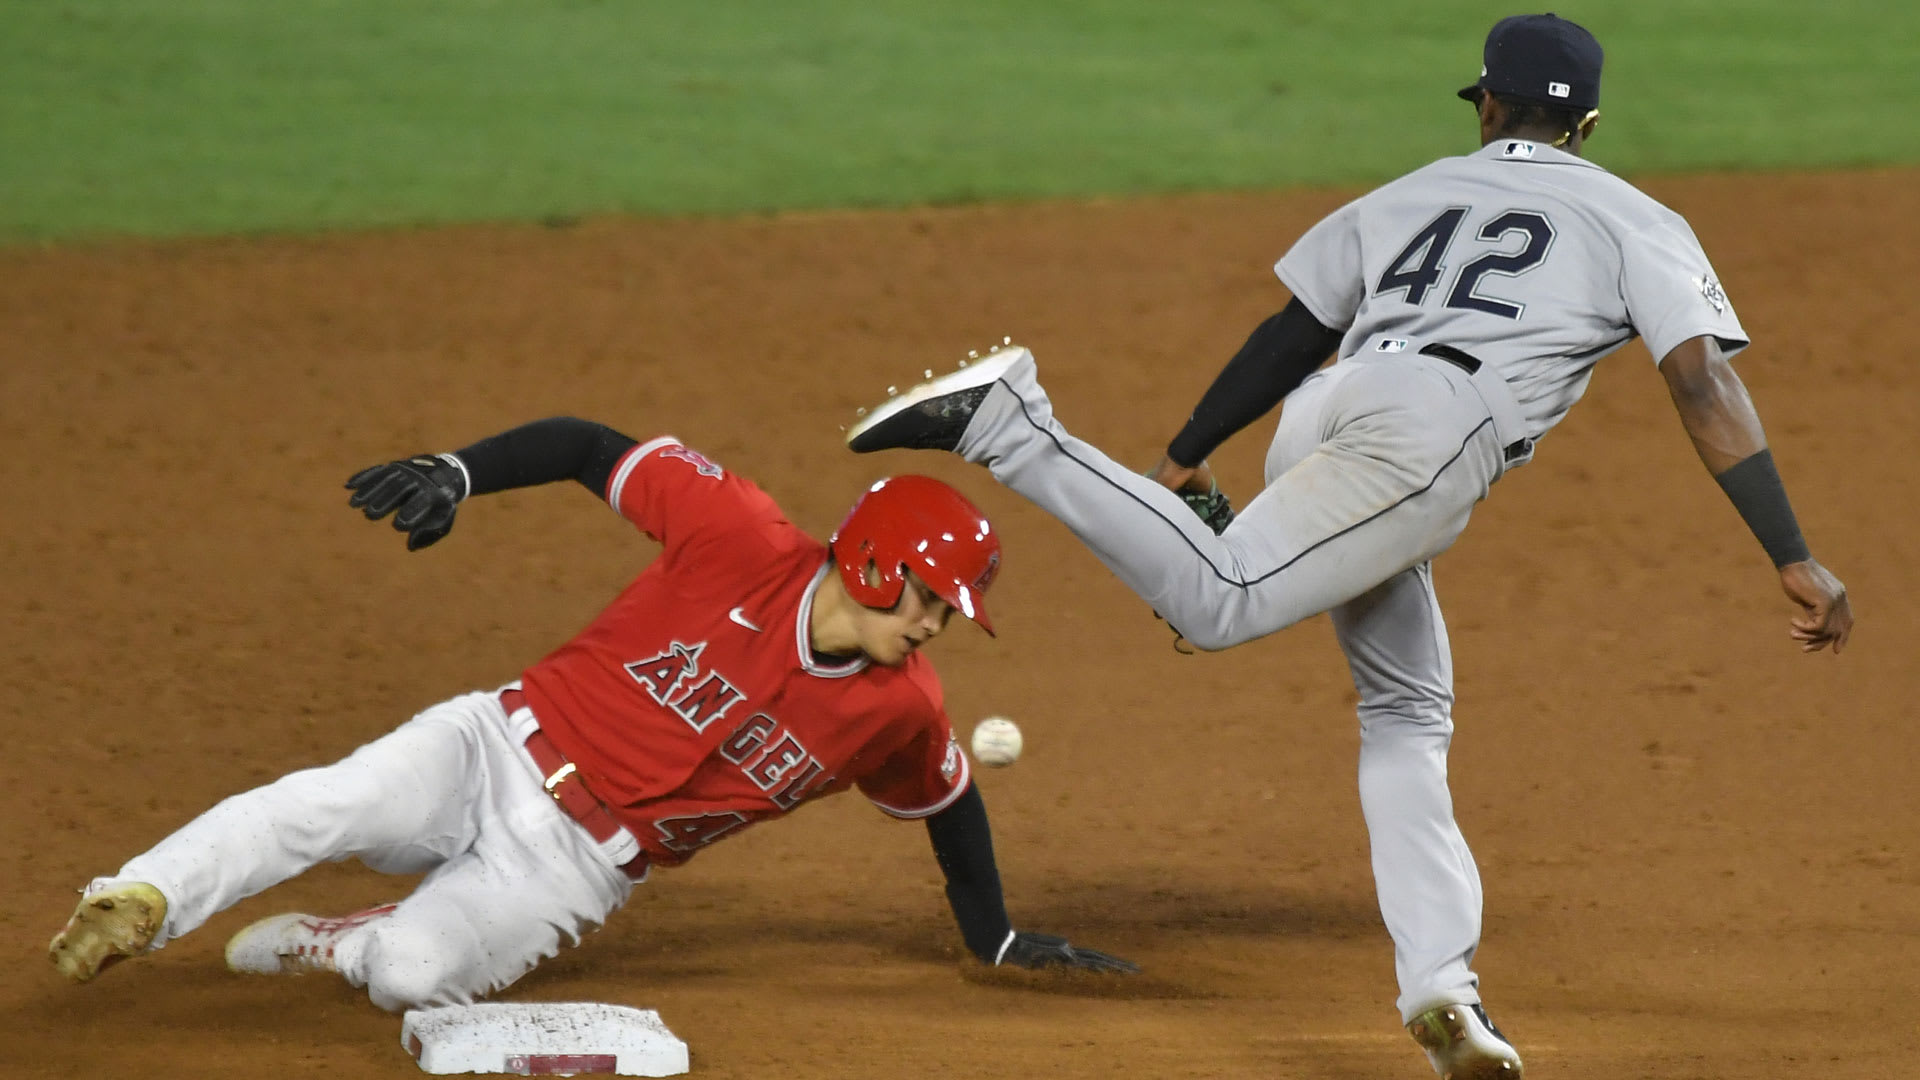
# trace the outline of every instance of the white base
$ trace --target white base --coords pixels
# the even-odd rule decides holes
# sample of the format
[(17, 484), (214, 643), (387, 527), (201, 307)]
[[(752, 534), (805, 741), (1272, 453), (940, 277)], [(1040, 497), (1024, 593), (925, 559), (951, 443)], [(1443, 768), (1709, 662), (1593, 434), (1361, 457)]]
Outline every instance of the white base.
[(407, 1011), (404, 1016), (400, 1042), (427, 1073), (502, 1073), (514, 1075), (570, 1075), (593, 1073), (651, 1077), (678, 1076), (690, 1068), (688, 1046), (672, 1034), (655, 1011), (585, 1001), (581, 1003), (486, 1003)]

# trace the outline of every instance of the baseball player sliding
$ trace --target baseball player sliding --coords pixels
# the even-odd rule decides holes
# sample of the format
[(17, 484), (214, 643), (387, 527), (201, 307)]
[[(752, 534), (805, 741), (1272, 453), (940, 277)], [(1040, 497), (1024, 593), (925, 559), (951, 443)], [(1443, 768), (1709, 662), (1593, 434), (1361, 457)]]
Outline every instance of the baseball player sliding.
[[(1446, 777), (1453, 697), (1449, 647), (1429, 563), (1452, 544), (1494, 481), (1523, 462), (1584, 391), (1594, 364), (1638, 335), (1645, 340), (1699, 455), (1762, 544), (1795, 606), (1790, 636), (1807, 652), (1844, 646), (1853, 622), (1843, 585), (1809, 555), (1746, 390), (1728, 361), (1749, 339), (1684, 219), (1580, 155), (1598, 120), (1602, 49), (1585, 29), (1550, 14), (1501, 19), (1486, 38), (1482, 77), (1459, 95), (1476, 106), (1481, 150), (1429, 164), (1343, 207), (1310, 229), (1275, 266), (1293, 299), (1252, 333), (1146, 477), (1118, 465), (1056, 422), (1029, 351), (1014, 345), (884, 403), (848, 433), (856, 452), (896, 447), (953, 449), (1061, 520), (1180, 632), (1202, 648), (1228, 648), (1328, 611), (1360, 695), (1360, 789), (1380, 907), (1395, 946), (1400, 1018), (1444, 1078), (1520, 1077), (1522, 1059), (1484, 1012), (1472, 960), (1481, 935), (1482, 892), (1475, 863), (1455, 821)], [(1266, 488), (1234, 519), (1204, 460), (1224, 440), (1287, 399), (1266, 462)], [(1212, 529), (1184, 506), (1212, 515)]]
[(110, 876), (93, 880), (49, 950), (56, 966), (77, 981), (192, 931), (217, 912), (321, 862), (353, 856), (380, 872), (427, 874), (406, 899), (339, 919), (288, 913), (244, 928), (226, 946), (228, 966), (245, 973), (337, 972), (385, 1009), (463, 1003), (506, 987), (620, 907), (653, 867), (679, 865), (718, 840), (854, 785), (889, 815), (925, 821), (967, 949), (986, 964), (1131, 972), (1135, 965), (1052, 936), (1014, 930), (1004, 907), (985, 808), (942, 705), (941, 685), (920, 650), (958, 612), (992, 633), (983, 600), (997, 572), (1002, 549), (986, 518), (953, 488), (925, 477), (901, 476), (872, 485), (825, 546), (796, 529), (763, 491), (669, 436), (641, 444), (597, 423), (561, 417), (524, 425), (456, 452), (378, 464), (349, 479), (350, 503), (375, 520), (390, 513), (413, 551), (447, 536), (459, 503), (474, 495), (566, 479), (579, 480), (664, 549), (589, 626), (504, 688), (446, 700), (331, 766), (306, 770), (222, 802)]

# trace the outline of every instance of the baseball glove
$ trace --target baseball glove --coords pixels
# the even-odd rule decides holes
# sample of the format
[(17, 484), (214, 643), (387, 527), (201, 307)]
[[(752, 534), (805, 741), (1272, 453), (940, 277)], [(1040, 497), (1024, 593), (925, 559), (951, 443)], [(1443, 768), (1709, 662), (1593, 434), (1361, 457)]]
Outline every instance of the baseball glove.
[(1188, 491), (1176, 492), (1196, 515), (1216, 534), (1222, 533), (1234, 519), (1235, 513), (1227, 495), (1219, 489), (1216, 482), (1206, 492)]

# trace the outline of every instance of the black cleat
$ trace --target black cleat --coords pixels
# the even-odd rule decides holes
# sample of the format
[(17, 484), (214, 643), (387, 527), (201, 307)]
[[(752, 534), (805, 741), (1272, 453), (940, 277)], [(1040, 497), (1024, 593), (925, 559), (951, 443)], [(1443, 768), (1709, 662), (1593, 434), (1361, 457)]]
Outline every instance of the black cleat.
[(1010, 344), (998, 347), (987, 357), (971, 361), (954, 372), (929, 379), (880, 404), (848, 431), (847, 444), (857, 454), (887, 449), (919, 449), (956, 450), (960, 440), (989, 391), (1011, 367), (1023, 360), (1031, 361), (1031, 354), (1025, 347)]

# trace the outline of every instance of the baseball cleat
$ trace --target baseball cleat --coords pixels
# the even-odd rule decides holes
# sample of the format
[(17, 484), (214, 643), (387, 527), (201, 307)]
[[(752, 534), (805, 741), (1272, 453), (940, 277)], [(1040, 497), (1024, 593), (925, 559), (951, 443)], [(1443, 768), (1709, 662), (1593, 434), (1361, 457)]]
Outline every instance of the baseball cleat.
[(49, 945), (49, 957), (62, 973), (77, 982), (89, 981), (106, 968), (123, 959), (147, 952), (166, 919), (167, 901), (154, 886), (139, 882), (126, 882), (107, 886), (83, 896), (63, 930), (54, 936)]
[(1010, 344), (995, 347), (986, 358), (972, 360), (953, 372), (926, 380), (876, 407), (849, 430), (846, 442), (856, 454), (892, 448), (954, 450), (985, 396), (1007, 371), (1022, 361), (1032, 363), (1031, 352), (1024, 347)]
[(1425, 1051), (1436, 1073), (1444, 1080), (1522, 1080), (1523, 1065), (1516, 1050), (1491, 1022), (1482, 1006), (1476, 1003), (1445, 1005), (1422, 1013), (1407, 1025), (1408, 1032)]
[(226, 966), (237, 974), (296, 975), (319, 971), (336, 972), (335, 951), (340, 940), (350, 933), (392, 914), (397, 905), (386, 904), (339, 918), (326, 918), (300, 913), (286, 913), (261, 919), (240, 930), (229, 941), (225, 949)]

